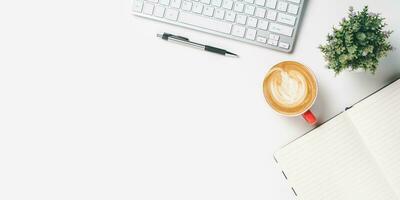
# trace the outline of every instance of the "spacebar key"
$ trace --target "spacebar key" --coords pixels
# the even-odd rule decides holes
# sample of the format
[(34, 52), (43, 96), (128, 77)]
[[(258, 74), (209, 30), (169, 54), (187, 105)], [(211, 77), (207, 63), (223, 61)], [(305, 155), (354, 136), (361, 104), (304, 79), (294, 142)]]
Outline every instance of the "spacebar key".
[(231, 24), (220, 21), (215, 20), (198, 15), (193, 14), (185, 12), (181, 12), (179, 15), (178, 21), (182, 23), (191, 25), (211, 30), (228, 34), (230, 34), (232, 26)]

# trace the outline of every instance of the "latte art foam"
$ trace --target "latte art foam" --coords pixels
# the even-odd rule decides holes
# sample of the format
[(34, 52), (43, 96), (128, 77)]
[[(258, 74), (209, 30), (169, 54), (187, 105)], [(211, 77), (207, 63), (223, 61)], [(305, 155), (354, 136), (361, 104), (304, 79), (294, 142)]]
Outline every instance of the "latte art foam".
[(290, 107), (294, 107), (300, 105), (305, 99), (307, 95), (307, 83), (305, 78), (302, 74), (297, 71), (292, 70), (288, 71), (284, 71), (283, 69), (277, 68), (276, 71), (281, 76), (274, 76), (269, 85), (270, 89), (272, 98), (277, 99), (275, 100), (284, 106)]
[(299, 63), (290, 61), (285, 61), (274, 66), (268, 73), (264, 81), (263, 88), (264, 86), (264, 95), (268, 103), (273, 109), (282, 114), (295, 116), (303, 113), (309, 109), (315, 100), (317, 92), (317, 86), (315, 78), (311, 72), (303, 65)]

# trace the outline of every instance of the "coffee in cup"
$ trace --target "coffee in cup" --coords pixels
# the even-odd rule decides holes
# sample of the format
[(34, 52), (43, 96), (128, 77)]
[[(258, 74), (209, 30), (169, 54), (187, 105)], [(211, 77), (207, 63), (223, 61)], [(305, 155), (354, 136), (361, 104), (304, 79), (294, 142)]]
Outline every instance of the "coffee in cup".
[(311, 124), (315, 124), (316, 120), (313, 114), (309, 110), (315, 101), (318, 92), (317, 81), (314, 75), (309, 68), (300, 63), (292, 61), (285, 61), (280, 63), (279, 63), (272, 67), (267, 74), (264, 80), (263, 86), (264, 96), (269, 105), (277, 112), (286, 116), (297, 116), (303, 114), (304, 118)]

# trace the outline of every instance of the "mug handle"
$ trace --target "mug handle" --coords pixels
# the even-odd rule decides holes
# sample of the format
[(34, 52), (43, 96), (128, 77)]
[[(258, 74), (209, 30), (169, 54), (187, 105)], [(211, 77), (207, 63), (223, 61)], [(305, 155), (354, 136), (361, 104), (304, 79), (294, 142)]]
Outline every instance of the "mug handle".
[(311, 125), (315, 125), (317, 122), (317, 120), (315, 116), (311, 111), (312, 110), (310, 110), (306, 111), (306, 112), (302, 114), (303, 118)]

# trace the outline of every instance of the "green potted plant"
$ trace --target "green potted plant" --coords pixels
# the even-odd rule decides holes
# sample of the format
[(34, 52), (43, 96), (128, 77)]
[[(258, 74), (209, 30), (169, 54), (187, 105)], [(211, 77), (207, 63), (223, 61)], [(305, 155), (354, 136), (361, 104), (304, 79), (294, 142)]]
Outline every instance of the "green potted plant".
[(384, 30), (386, 23), (384, 23), (384, 18), (379, 14), (368, 12), (368, 6), (365, 6), (362, 11), (355, 12), (352, 6), (351, 8), (350, 6), (348, 18), (344, 18), (341, 22), (338, 28), (334, 27), (332, 33), (327, 35), (327, 43), (319, 47), (324, 55), (324, 57), (328, 64), (328, 68), (333, 70), (336, 75), (345, 70), (361, 70), (375, 73), (380, 59), (385, 56), (393, 49), (388, 40), (389, 36), (393, 31)]

